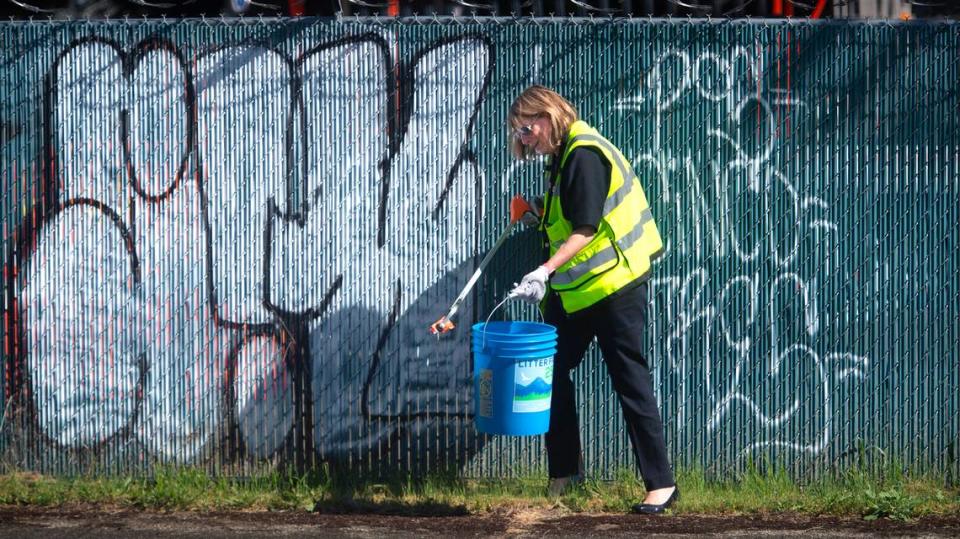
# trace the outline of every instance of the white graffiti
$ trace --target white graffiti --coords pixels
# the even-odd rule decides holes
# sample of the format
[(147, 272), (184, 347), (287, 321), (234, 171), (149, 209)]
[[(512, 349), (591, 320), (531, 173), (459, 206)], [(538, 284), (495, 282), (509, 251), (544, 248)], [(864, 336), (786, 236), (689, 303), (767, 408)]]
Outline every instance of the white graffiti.
[[(680, 431), (704, 424), (707, 433), (718, 434), (725, 429), (748, 428), (752, 439), (741, 451), (773, 447), (815, 454), (824, 450), (834, 433), (833, 395), (842, 382), (868, 377), (870, 359), (847, 351), (821, 351), (820, 340), (832, 322), (821, 314), (817, 268), (831, 269), (838, 230), (826, 201), (800, 188), (775, 166), (777, 146), (777, 114), (805, 114), (809, 110), (802, 98), (780, 88), (763, 88), (764, 58), (760, 52), (736, 46), (727, 53), (706, 53), (694, 58), (680, 49), (664, 53), (653, 65), (639, 93), (621, 98), (614, 107), (623, 114), (638, 112), (652, 117), (654, 124), (651, 147), (635, 156), (634, 162), (653, 200), (659, 200), (668, 211), (657, 218), (666, 232), (666, 260), (688, 269), (678, 275), (655, 274), (650, 284), (654, 319), (653, 335), (662, 364), (655, 375), (676, 384), (674, 417), (667, 417)], [(705, 129), (709, 149), (672, 145), (669, 139), (675, 116), (687, 107), (712, 114), (717, 124)], [(825, 258), (825, 264), (801, 263), (799, 253), (812, 251)], [(754, 420), (736, 427), (731, 418), (738, 415)], [(714, 272), (725, 276), (714, 280)]]
[[(444, 280), (450, 289), (465, 282), (475, 250), (478, 169), (462, 155), (490, 63), (487, 43), (477, 38), (449, 39), (423, 52), (412, 65), (407, 123), (390, 120), (393, 62), (381, 36), (361, 36), (315, 47), (291, 62), (274, 50), (250, 46), (226, 47), (184, 62), (172, 47), (154, 47), (135, 54), (103, 40), (85, 40), (62, 52), (52, 76), (53, 147), (58, 159), (61, 207), (37, 233), (36, 250), (26, 259), (18, 290), (28, 336), (27, 359), (40, 428), (47, 437), (67, 448), (87, 448), (128, 431), (150, 454), (189, 463), (211, 454), (223, 426), (229, 352), (235, 351), (234, 412), (248, 454), (265, 458), (281, 448), (296, 416), (287, 354), (292, 344), (249, 329), (282, 324), (278, 311), (308, 318), (315, 445), (320, 454), (367, 447), (398, 428), (397, 420), (369, 421), (369, 417), (455, 410), (469, 379), (465, 354), (469, 332), (439, 343), (426, 332), (447, 296), (428, 292)], [(367, 377), (379, 345), (391, 355), (378, 358), (384, 371)], [(472, 318), (466, 309), (458, 322), (469, 328)], [(428, 400), (431, 410), (410, 410)]]

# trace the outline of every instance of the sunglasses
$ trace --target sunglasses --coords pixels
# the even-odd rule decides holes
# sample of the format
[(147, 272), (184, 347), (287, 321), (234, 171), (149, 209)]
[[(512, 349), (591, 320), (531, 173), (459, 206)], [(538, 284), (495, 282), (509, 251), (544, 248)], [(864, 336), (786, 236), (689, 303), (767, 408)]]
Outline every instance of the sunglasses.
[(526, 125), (515, 128), (513, 131), (513, 138), (519, 138), (523, 136), (530, 136), (533, 132), (533, 125)]

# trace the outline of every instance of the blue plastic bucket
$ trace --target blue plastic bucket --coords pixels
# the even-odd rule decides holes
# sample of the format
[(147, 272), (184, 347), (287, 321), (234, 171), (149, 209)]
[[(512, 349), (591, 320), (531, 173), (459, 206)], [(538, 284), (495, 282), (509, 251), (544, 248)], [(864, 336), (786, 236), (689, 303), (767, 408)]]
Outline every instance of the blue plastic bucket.
[(496, 341), (527, 344), (532, 343), (556, 343), (556, 329), (553, 325), (535, 322), (512, 322), (494, 321), (486, 324), (480, 323), (473, 325), (475, 338), (477, 331), (481, 332), (481, 339), (485, 341)]
[(535, 435), (545, 433), (549, 428), (553, 365), (557, 339), (556, 328), (547, 324), (531, 322), (490, 322), (489, 324), (479, 323), (471, 327), (474, 357), (474, 384), (475, 424), (478, 431), (490, 434), (519, 435)]

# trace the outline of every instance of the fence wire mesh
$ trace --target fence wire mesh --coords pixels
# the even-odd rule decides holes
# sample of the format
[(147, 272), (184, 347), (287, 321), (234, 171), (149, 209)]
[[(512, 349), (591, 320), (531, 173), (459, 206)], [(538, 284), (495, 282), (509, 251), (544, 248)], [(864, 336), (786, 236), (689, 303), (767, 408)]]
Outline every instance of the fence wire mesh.
[[(957, 24), (427, 18), (0, 23), (0, 133), (3, 261), (3, 418), (0, 450), (6, 465), (54, 473), (150, 473), (158, 464), (193, 465), (227, 476), (286, 465), (307, 469), (327, 464), (372, 472), (455, 470), (470, 476), (511, 476), (545, 468), (541, 439), (484, 436), (475, 432), (469, 325), (485, 317), (518, 277), (539, 263), (534, 231), (512, 235), (461, 311), (458, 331), (439, 340), (426, 330), (444, 312), (506, 223), (509, 197), (542, 192), (541, 162), (514, 162), (508, 155), (504, 116), (512, 99), (531, 82), (555, 87), (633, 161), (668, 247), (652, 273), (648, 355), (675, 465), (727, 473), (759, 460), (807, 475), (845, 469), (863, 455), (883, 455), (919, 469), (955, 472), (960, 410), (958, 235), (960, 28)], [(587, 470), (602, 478), (634, 465), (617, 400), (596, 349), (575, 373)], [(531, 309), (512, 303), (502, 313), (508, 319), (537, 319)]]

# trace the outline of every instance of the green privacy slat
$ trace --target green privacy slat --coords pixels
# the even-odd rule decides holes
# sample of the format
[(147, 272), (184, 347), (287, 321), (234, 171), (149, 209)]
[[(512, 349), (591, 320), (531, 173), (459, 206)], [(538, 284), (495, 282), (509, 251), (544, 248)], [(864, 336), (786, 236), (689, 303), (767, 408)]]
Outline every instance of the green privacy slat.
[[(0, 23), (0, 217), (3, 246), (3, 422), (0, 450), (19, 466), (51, 473), (148, 473), (159, 463), (197, 465), (231, 476), (283, 464), (308, 469), (327, 462), (357, 470), (427, 472), (451, 468), (470, 476), (516, 476), (546, 468), (541, 438), (484, 437), (474, 430), (469, 327), (487, 316), (516, 280), (540, 262), (536, 235), (522, 230), (509, 239), (461, 310), (457, 331), (438, 340), (426, 328), (444, 312), (505, 225), (510, 196), (542, 192), (541, 162), (513, 162), (503, 118), (513, 98), (532, 82), (555, 87), (633, 162), (667, 245), (649, 280), (651, 318), (644, 338), (674, 464), (728, 474), (752, 462), (772, 462), (799, 474), (829, 473), (879, 455), (920, 469), (958, 473), (960, 394), (957, 243), (960, 166), (960, 25), (919, 23), (433, 18)], [(587, 470), (600, 478), (634, 465), (624, 422), (599, 352), (593, 346), (575, 377)], [(539, 320), (532, 308), (509, 302), (495, 318)]]

